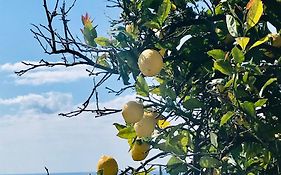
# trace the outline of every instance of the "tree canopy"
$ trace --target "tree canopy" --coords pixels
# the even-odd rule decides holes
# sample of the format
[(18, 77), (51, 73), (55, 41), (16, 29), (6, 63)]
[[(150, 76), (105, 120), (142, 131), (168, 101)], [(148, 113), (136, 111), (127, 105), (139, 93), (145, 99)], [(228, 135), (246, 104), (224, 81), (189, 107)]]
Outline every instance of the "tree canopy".
[[(130, 148), (134, 148), (140, 142), (144, 142), (153, 148), (159, 150), (159, 154), (151, 155), (149, 159), (145, 159), (139, 167), (129, 167), (118, 172), (122, 174), (146, 174), (160, 166), (160, 175), (163, 170), (172, 175), (183, 174), (197, 175), (201, 174), (274, 175), (281, 174), (281, 40), (280, 32), (281, 24), (281, 1), (277, 0), (268, 1), (264, 0), (150, 0), (109, 0), (108, 8), (121, 8), (120, 18), (111, 21), (110, 37), (101, 36), (97, 33), (95, 25), (88, 14), (83, 14), (81, 28), (84, 39), (77, 39), (68, 26), (68, 13), (75, 6), (75, 2), (69, 5), (64, 1), (57, 0), (55, 5), (52, 9), (47, 1), (43, 0), (47, 21), (46, 25), (35, 25), (31, 30), (45, 52), (50, 55), (59, 54), (63, 56), (63, 61), (50, 62), (42, 59), (38, 64), (24, 62), (31, 67), (16, 73), (20, 75), (39, 67), (90, 65), (93, 69), (89, 70), (89, 75), (96, 78), (94, 88), (80, 108), (60, 115), (73, 118), (83, 112), (95, 112), (97, 116), (119, 113), (122, 109), (99, 108), (97, 91), (101, 85), (114, 75), (123, 82), (123, 88), (119, 90), (108, 88), (109, 92), (118, 95), (129, 89), (133, 89), (137, 96), (136, 101), (144, 106), (144, 113), (153, 113), (157, 123), (152, 136), (139, 137), (133, 124), (127, 123), (115, 123), (120, 138), (128, 140)], [(163, 62), (160, 72), (150, 76), (146, 75), (141, 69), (140, 56), (147, 48), (162, 56)], [(151, 164), (150, 161), (167, 156), (171, 157), (165, 165)], [(63, 27), (58, 30), (54, 27), (55, 20), (60, 20)], [(89, 104), (94, 101), (97, 105), (95, 109), (90, 109)], [(73, 58), (66, 57), (65, 54), (71, 54)], [(153, 62), (151, 70), (158, 64)], [(278, 33), (271, 33), (275, 28)]]

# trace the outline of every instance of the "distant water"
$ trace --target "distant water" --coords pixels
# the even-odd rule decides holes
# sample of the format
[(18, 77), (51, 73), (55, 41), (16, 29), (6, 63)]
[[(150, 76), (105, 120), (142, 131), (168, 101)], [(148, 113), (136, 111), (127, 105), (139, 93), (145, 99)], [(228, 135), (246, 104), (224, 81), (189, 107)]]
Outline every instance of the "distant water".
[[(50, 171), (50, 175), (87, 175), (91, 174), (92, 175), (96, 175), (96, 173), (91, 173), (87, 172), (89, 173), (85, 172), (81, 173), (82, 172), (72, 173), (74, 172), (70, 173), (51, 173)], [(47, 175), (47, 173), (33, 173), (31, 174), (0, 174), (1, 175)]]

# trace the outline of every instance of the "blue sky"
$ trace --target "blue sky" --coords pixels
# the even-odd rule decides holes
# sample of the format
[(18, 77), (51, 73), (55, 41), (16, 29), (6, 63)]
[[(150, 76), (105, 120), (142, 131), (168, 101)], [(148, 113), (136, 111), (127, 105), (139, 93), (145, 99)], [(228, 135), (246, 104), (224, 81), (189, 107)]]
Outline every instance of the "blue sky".
[[(123, 122), (120, 114), (103, 117), (96, 119), (90, 114), (83, 114), (78, 117), (69, 119), (57, 116), (58, 113), (72, 110), (87, 98), (92, 86), (92, 79), (88, 77), (84, 67), (79, 67), (67, 69), (62, 67), (51, 69), (42, 69), (29, 72), (22, 77), (17, 77), (13, 72), (22, 68), (21, 61), (37, 61), (43, 58), (58, 60), (59, 57), (48, 57), (41, 49), (29, 30), (31, 27), (31, 23), (37, 24), (46, 22), (42, 6), (42, 0), (27, 0), (23, 1), (19, 0), (0, 0), (0, 19), (1, 23), (0, 32), (0, 120), (0, 174), (15, 173), (31, 173), (44, 172), (44, 166), (47, 166), (51, 172), (61, 172), (94, 171), (98, 160), (101, 155), (105, 154), (114, 156), (118, 160), (120, 168), (124, 168), (127, 164), (133, 166), (137, 164), (131, 160), (128, 150), (127, 142), (116, 137), (116, 131), (112, 124), (115, 122)], [(118, 10), (106, 9), (106, 0), (78, 0), (77, 3), (69, 17), (71, 30), (81, 37), (80, 29), (82, 25), (81, 22), (81, 15), (88, 12), (98, 26), (97, 30), (99, 35), (105, 35), (109, 28), (108, 16), (117, 18), (119, 14)], [(114, 107), (119, 108), (130, 99), (134, 99), (134, 95), (126, 94), (121, 97), (109, 96), (106, 91), (101, 89), (101, 106)], [(106, 85), (118, 88), (115, 78)]]

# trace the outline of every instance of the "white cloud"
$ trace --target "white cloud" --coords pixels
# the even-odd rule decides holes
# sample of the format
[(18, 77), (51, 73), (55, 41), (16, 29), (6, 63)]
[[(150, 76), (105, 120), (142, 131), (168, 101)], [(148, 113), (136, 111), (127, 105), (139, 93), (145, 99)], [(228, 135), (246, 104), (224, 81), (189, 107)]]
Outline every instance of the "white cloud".
[(6, 105), (13, 106), (17, 108), (22, 112), (29, 113), (33, 112), (42, 113), (56, 113), (69, 109), (72, 105), (72, 96), (71, 94), (55, 92), (46, 92), (48, 93), (36, 94), (29, 94), (12, 98), (4, 99), (0, 98), (0, 105)]
[[(16, 63), (7, 63), (0, 65), (0, 71), (6, 72), (9, 73), (9, 76), (13, 77), (14, 81), (18, 84), (40, 85), (50, 83), (62, 83), (79, 80), (79, 79), (88, 78), (90, 73), (86, 72), (87, 67), (89, 69), (92, 67), (88, 66), (79, 65), (71, 67), (66, 67), (68, 68), (61, 66), (55, 67), (49, 68), (51, 67), (42, 67), (32, 70), (21, 76), (17, 76), (13, 73), (16, 71), (22, 70), (27, 68), (29, 67), (19, 62)], [(26, 61), (26, 62), (35, 63), (35, 62)]]
[[(128, 152), (129, 148), (126, 140), (121, 139), (116, 136), (117, 131), (112, 124), (115, 122), (124, 123), (120, 113), (115, 114), (94, 119), (93, 114), (85, 113), (77, 117), (71, 118), (67, 118), (58, 116), (54, 113), (42, 113), (34, 111), (29, 113), (19, 111), (13, 115), (0, 116), (0, 143), (0, 174), (15, 173), (30, 173), (35, 172), (44, 173), (44, 166), (47, 166), (51, 172), (95, 171), (97, 162), (101, 155), (111, 155), (117, 159), (120, 169), (124, 169), (127, 166), (136, 166), (141, 164), (132, 161), (130, 154)], [(1, 100), (1, 104), (19, 105), (28, 102), (31, 98), (32, 104), (36, 102), (46, 104), (48, 100), (44, 101), (41, 97), (51, 98), (54, 96), (47, 93), (39, 96), (34, 94), (23, 97), (19, 97), (12, 99)], [(127, 95), (118, 97), (100, 105), (105, 106), (110, 106), (119, 108), (128, 100), (133, 100), (135, 95)], [(149, 157), (153, 156), (155, 152), (151, 151)], [(64, 95), (55, 94), (59, 96)]]

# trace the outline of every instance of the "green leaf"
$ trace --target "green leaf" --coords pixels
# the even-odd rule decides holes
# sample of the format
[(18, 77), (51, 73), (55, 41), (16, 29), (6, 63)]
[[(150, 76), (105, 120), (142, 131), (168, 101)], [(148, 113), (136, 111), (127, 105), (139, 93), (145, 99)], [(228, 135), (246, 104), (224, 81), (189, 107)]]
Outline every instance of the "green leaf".
[(260, 99), (256, 102), (255, 102), (254, 106), (255, 104), (255, 107), (261, 107), (266, 103), (268, 99)]
[(215, 49), (208, 51), (207, 54), (217, 60), (222, 59), (226, 58), (225, 57), (225, 52), (223, 50), (219, 49)]
[(127, 126), (123, 125), (122, 125), (118, 123), (113, 123), (113, 124), (119, 132), (120, 130), (125, 128)]
[(192, 110), (197, 108), (201, 108), (205, 105), (197, 99), (196, 98), (192, 98), (189, 96), (188, 96), (186, 97), (185, 98), (183, 102), (183, 106), (187, 109)]
[(137, 95), (140, 95), (145, 97), (149, 96), (149, 87), (145, 79), (143, 78), (145, 77), (139, 76), (138, 75), (135, 86), (136, 88)]
[(235, 113), (232, 111), (228, 111), (227, 113), (223, 115), (220, 122), (220, 126), (224, 125), (226, 122), (227, 124), (227, 122)]
[(210, 138), (211, 144), (217, 148), (218, 147), (217, 136), (215, 133), (211, 132), (210, 133)]
[(173, 88), (167, 87), (166, 83), (162, 83), (164, 84), (160, 84), (159, 88), (160, 92), (160, 95), (164, 98), (169, 97), (173, 100), (177, 99), (176, 98), (176, 94), (174, 90), (172, 89)]
[(171, 175), (177, 175), (182, 172), (186, 172), (188, 169), (187, 165), (182, 161), (180, 159), (173, 156), (172, 156), (167, 163), (167, 167), (166, 169), (167, 173), (169, 173)]
[(128, 126), (124, 128), (119, 130), (119, 131), (117, 135), (119, 137), (125, 139), (131, 139), (136, 137), (136, 134), (133, 126)]
[(254, 103), (247, 101), (246, 101), (242, 103), (241, 106), (244, 111), (249, 115), (253, 117), (257, 116), (256, 115), (255, 107)]
[(250, 8), (248, 12), (246, 17), (247, 27), (249, 29), (254, 26), (258, 23), (261, 16), (262, 16), (263, 10), (263, 4), (261, 0), (253, 0), (253, 3)]
[(251, 49), (260, 45), (268, 41), (270, 37), (269, 36), (265, 36), (267, 37), (262, 38), (254, 43), (249, 49)]
[(232, 50), (231, 52), (234, 59), (237, 63), (242, 63), (245, 59), (243, 52), (235, 46)]
[(101, 55), (101, 56), (97, 58), (97, 64), (101, 65), (105, 67), (110, 67), (110, 64), (108, 63), (106, 57), (107, 59), (107, 55), (105, 54)]
[(151, 29), (160, 29), (160, 26), (158, 22), (156, 21), (152, 21), (154, 20), (150, 21), (149, 21), (144, 24), (144, 26), (145, 26)]
[(110, 45), (111, 43), (109, 39), (104, 37), (98, 37), (94, 39), (96, 43), (100, 45), (101, 46), (105, 47)]
[(165, 20), (168, 16), (170, 12), (171, 8), (171, 1), (169, 0), (163, 0), (162, 4), (161, 5), (158, 9), (157, 16), (158, 16), (158, 20), (161, 26), (163, 24)]
[(226, 20), (227, 28), (230, 34), (234, 37), (238, 37), (237, 24), (236, 20), (233, 16), (229, 15), (226, 15)]
[(130, 84), (129, 81), (129, 77), (130, 71), (128, 65), (124, 63), (120, 64), (119, 65), (119, 71), (120, 75), (122, 78), (124, 85), (128, 85)]
[(223, 14), (224, 13), (223, 9), (223, 5), (224, 4), (220, 3), (215, 7), (215, 14), (218, 15)]
[(215, 158), (208, 156), (204, 156), (200, 158), (200, 162), (199, 163), (202, 168), (212, 168), (219, 167), (221, 164), (221, 162)]
[(250, 40), (250, 38), (248, 37), (239, 37), (235, 39), (237, 44), (241, 47), (243, 51), (245, 50), (247, 45)]
[(224, 87), (224, 88), (228, 88), (232, 85), (234, 81), (234, 77), (233, 77), (228, 81), (227, 81)]
[(224, 60), (218, 60), (214, 62), (214, 67), (215, 69), (220, 71), (222, 73), (226, 75), (232, 75), (233, 73), (233, 69), (228, 61)]
[(97, 45), (94, 39), (97, 37), (97, 33), (95, 28), (89, 28), (91, 29), (84, 27), (84, 30), (82, 30), (83, 36), (84, 34), (84, 39), (86, 43), (87, 44), (93, 47), (96, 47)]
[(262, 87), (260, 91), (259, 96), (262, 97), (263, 92), (265, 88), (274, 82), (277, 81), (277, 78), (270, 78)]

